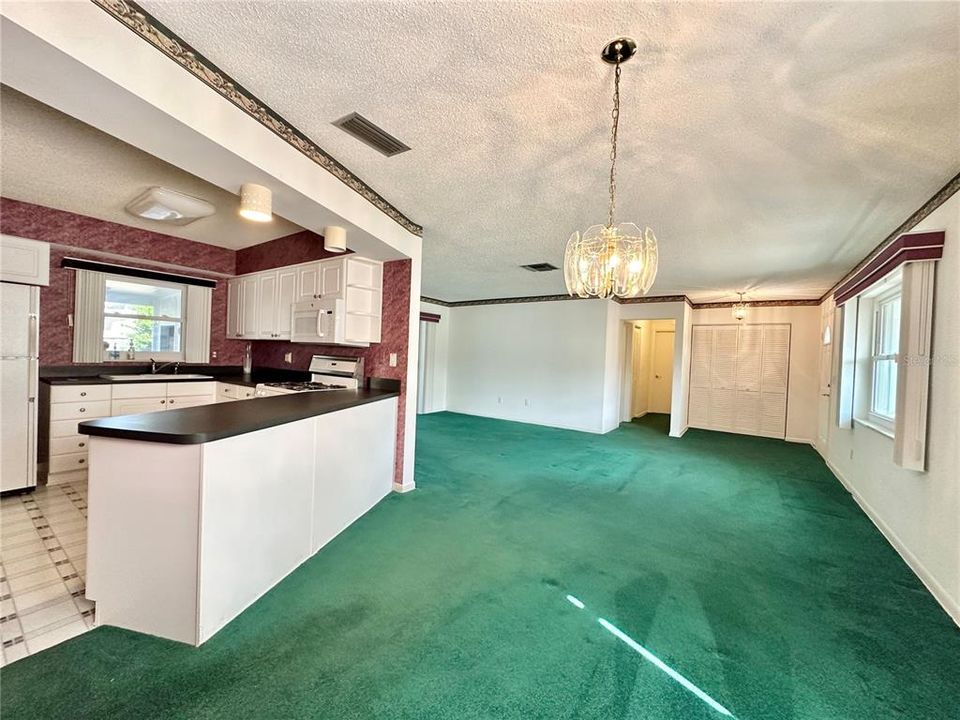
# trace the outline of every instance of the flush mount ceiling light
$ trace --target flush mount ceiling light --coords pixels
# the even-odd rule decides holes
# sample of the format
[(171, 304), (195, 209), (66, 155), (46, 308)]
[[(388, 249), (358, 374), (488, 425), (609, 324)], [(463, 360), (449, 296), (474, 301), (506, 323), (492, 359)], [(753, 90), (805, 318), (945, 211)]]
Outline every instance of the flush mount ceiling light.
[(213, 215), (216, 210), (212, 204), (204, 200), (164, 187), (155, 186), (149, 188), (131, 201), (124, 209), (129, 213), (138, 217), (179, 226), (183, 226), (193, 222), (198, 219)]
[(337, 226), (328, 226), (324, 228), (323, 236), (324, 242), (324, 249), (330, 252), (334, 252), (338, 253), (347, 251), (346, 240), (346, 232), (345, 228)]
[(738, 292), (739, 300), (732, 308), (732, 316), (738, 321), (743, 321), (747, 315), (747, 305), (743, 299), (744, 292)]
[(656, 237), (649, 227), (643, 231), (631, 221), (614, 225), (617, 147), (620, 106), (619, 90), (622, 64), (636, 53), (635, 40), (623, 37), (610, 42), (603, 50), (601, 56), (605, 62), (615, 65), (610, 159), (608, 219), (605, 225), (593, 225), (582, 233), (575, 231), (567, 243), (564, 261), (565, 282), (569, 294), (585, 298), (593, 296), (603, 298), (614, 296), (628, 298), (646, 295), (656, 278), (658, 263), (658, 250)]
[(244, 218), (256, 222), (268, 222), (272, 220), (272, 194), (269, 188), (251, 183), (246, 183), (241, 186), (239, 214)]

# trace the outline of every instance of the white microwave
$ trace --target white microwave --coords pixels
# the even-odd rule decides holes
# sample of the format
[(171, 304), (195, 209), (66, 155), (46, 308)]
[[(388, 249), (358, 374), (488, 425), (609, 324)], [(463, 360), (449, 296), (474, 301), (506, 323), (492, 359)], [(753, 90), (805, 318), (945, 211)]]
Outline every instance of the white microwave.
[(291, 329), (291, 342), (315, 344), (347, 344), (344, 340), (345, 310), (343, 299), (325, 299), (321, 298), (296, 303), (292, 306)]

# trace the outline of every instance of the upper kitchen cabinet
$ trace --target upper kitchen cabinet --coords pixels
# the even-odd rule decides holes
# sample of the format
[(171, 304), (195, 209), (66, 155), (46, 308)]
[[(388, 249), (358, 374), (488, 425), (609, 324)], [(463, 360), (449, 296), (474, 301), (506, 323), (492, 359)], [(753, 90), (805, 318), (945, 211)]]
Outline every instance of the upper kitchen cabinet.
[(295, 302), (317, 299), (324, 297), (342, 297), (345, 257), (332, 260), (321, 261), (294, 266), (297, 271), (297, 288)]
[(0, 281), (31, 285), (38, 285), (45, 286), (49, 285), (49, 265), (50, 251), (47, 243), (5, 235), (0, 235)]
[(294, 303), (318, 299), (342, 299), (344, 344), (364, 345), (381, 341), (382, 286), (382, 262), (350, 255), (345, 257), (288, 266), (239, 276), (228, 281), (227, 337), (254, 340), (285, 340), (291, 337), (291, 310)]

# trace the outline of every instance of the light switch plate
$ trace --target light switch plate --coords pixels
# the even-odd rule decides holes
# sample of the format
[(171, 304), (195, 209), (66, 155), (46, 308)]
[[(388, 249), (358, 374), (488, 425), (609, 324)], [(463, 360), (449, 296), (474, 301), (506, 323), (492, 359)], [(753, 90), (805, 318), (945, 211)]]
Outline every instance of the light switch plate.
[(389, 358), (389, 366), (392, 367), (396, 367), (398, 363), (397, 353), (390, 353)]

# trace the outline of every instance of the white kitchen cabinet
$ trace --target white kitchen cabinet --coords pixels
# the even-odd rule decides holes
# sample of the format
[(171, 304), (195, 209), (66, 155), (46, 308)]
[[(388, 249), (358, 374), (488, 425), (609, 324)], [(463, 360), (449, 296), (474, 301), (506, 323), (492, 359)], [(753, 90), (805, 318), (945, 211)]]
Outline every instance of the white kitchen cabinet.
[(381, 341), (383, 263), (349, 254), (345, 257), (292, 265), (241, 276), (228, 280), (227, 337), (247, 339), (282, 340), (291, 337), (291, 308), (294, 303), (321, 298), (344, 300), (344, 343), (350, 345), (366, 345)]
[(297, 287), (298, 273), (295, 268), (280, 268), (280, 269), (257, 273), (259, 298), (258, 311), (258, 338), (263, 339), (290, 339), (291, 311)]
[(87, 457), (89, 438), (78, 433), (78, 424), (84, 421), (111, 415), (111, 387), (108, 383), (87, 385), (55, 385), (51, 387), (48, 430), (49, 452), (45, 471), (48, 485), (85, 480), (87, 476)]
[(146, 413), (162, 411), (166, 409), (166, 397), (157, 397), (153, 398), (125, 398), (112, 401), (112, 409), (111, 414), (114, 416)]
[(257, 338), (259, 333), (259, 306), (260, 302), (259, 285), (259, 276), (255, 274), (240, 277), (240, 337), (250, 339)]
[(48, 243), (5, 235), (1, 235), (0, 240), (0, 281), (20, 284), (44, 286), (49, 286), (49, 274), (50, 252)]
[(231, 278), (227, 284), (228, 293), (227, 308), (227, 317), (226, 336), (229, 338), (242, 338), (241, 316), (242, 302), (242, 278)]

